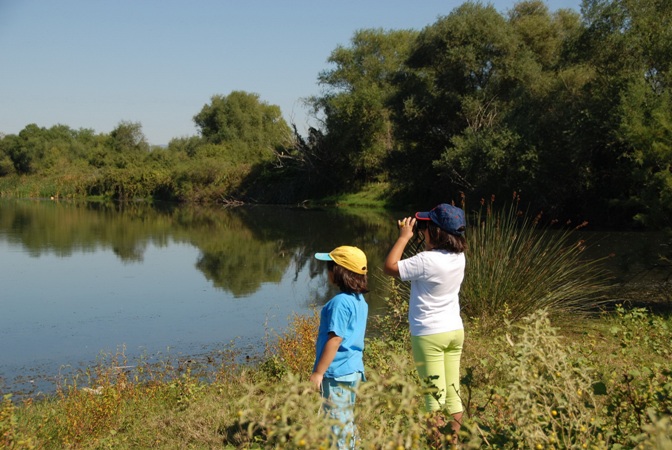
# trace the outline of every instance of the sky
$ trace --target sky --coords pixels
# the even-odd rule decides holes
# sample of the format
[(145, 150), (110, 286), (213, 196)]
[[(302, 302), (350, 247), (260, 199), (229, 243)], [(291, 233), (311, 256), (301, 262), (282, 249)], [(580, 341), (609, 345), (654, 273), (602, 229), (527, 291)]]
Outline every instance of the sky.
[[(0, 134), (18, 134), (28, 123), (48, 128), (59, 123), (74, 129), (92, 129), (97, 133), (109, 133), (123, 121), (140, 123), (145, 136), (151, 145), (166, 145), (172, 139), (199, 134), (192, 118), (216, 95), (226, 95), (238, 90), (258, 94), (261, 101), (280, 107), (286, 121), (297, 125), (300, 132), (315, 124), (302, 100), (321, 93), (317, 80), (319, 73), (332, 68), (326, 59), (337, 46), (348, 46), (355, 31), (374, 28), (388, 30), (411, 29), (422, 30), (464, 2), (456, 0), (210, 0), (0, 0)], [(550, 12), (565, 7), (579, 12), (580, 0), (545, 0)], [(495, 0), (488, 2), (504, 15), (515, 4), (515, 0)]]

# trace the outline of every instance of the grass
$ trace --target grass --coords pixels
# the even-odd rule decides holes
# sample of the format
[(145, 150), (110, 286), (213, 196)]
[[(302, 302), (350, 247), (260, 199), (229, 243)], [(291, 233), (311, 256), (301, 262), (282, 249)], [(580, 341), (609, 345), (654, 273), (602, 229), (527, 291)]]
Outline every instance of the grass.
[(330, 196), (319, 200), (317, 203), (338, 205), (340, 207), (363, 207), (378, 208), (382, 209), (389, 206), (387, 203), (389, 197), (388, 192), (389, 188), (389, 184), (385, 182), (370, 183), (364, 186), (356, 192), (352, 193), (341, 194), (336, 196)]

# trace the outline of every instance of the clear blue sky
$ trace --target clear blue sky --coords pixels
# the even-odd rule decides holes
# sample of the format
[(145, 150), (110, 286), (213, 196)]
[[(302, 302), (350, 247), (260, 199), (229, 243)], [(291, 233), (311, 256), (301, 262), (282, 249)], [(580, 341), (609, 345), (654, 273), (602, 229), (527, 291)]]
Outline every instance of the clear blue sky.
[[(296, 123), (302, 131), (309, 119), (300, 99), (319, 93), (317, 75), (329, 67), (326, 60), (338, 45), (348, 46), (355, 30), (366, 28), (399, 29), (422, 29), (464, 2), (456, 0), (294, 0), (59, 0), (0, 0), (0, 133), (16, 134), (31, 122), (43, 128), (62, 123), (74, 129), (89, 128), (99, 133), (109, 133), (122, 121), (140, 122), (150, 144), (167, 144), (171, 138), (198, 134), (192, 119), (215, 94), (227, 95), (236, 89), (259, 94), (262, 101), (280, 106), (286, 121)], [(579, 12), (581, 0), (546, 0), (549, 9), (569, 8)], [(515, 4), (514, 0), (493, 0), (492, 4), (503, 14)]]

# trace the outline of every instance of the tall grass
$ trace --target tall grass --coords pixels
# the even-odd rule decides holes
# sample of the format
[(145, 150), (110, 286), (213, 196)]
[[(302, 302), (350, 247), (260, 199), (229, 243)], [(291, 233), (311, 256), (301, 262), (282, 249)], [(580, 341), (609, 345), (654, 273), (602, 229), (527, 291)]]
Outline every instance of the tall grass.
[(465, 315), (489, 327), (501, 325), (504, 319), (515, 321), (540, 309), (545, 309), (555, 320), (574, 319), (579, 315), (597, 311), (609, 288), (607, 272), (601, 268), (600, 261), (587, 259), (583, 254), (587, 243), (574, 237), (573, 229), (554, 229), (548, 226), (540, 226), (539, 217), (532, 217), (519, 210), (519, 199), (515, 198), (510, 206), (494, 209), (494, 199), (489, 203), (482, 202), (480, 210), (474, 212), (467, 233), (468, 246), (466, 274), (461, 293), (461, 303)]

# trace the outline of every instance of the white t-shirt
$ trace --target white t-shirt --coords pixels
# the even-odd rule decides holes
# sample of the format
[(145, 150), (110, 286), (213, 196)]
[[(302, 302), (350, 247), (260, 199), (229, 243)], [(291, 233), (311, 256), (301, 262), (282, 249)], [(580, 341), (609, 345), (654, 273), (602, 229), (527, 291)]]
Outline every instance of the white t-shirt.
[(428, 335), (463, 329), (463, 324), (460, 314), (459, 297), (459, 290), (464, 277), (466, 261), (464, 253), (450, 253), (444, 250), (422, 251), (414, 256), (398, 262), (400, 279), (404, 281), (411, 281), (409, 312), (410, 333), (414, 336)]

